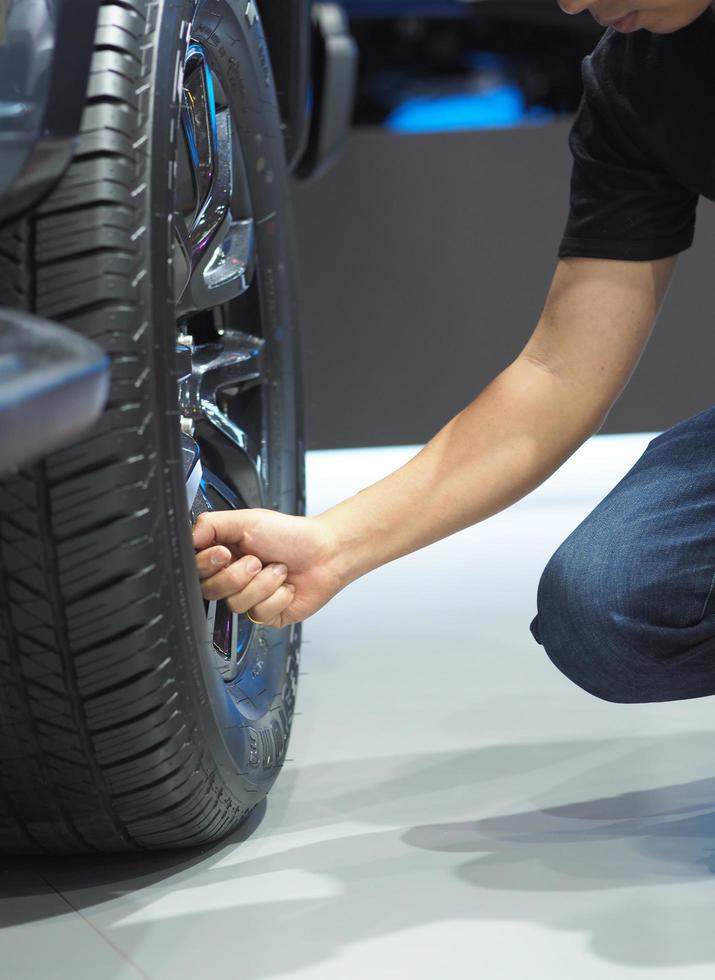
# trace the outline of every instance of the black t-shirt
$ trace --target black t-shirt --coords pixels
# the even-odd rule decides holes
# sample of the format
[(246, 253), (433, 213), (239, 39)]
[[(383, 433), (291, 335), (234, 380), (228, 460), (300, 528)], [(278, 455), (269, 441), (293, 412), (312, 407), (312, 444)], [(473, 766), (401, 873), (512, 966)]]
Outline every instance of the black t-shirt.
[(663, 258), (683, 251), (692, 245), (699, 194), (715, 201), (715, 13), (710, 6), (695, 22), (672, 34), (656, 35), (643, 30), (621, 35), (609, 27), (594, 50), (582, 63), (583, 97), (568, 141), (574, 158), (571, 183), (570, 212), (558, 253), (559, 257), (576, 256), (639, 260)]

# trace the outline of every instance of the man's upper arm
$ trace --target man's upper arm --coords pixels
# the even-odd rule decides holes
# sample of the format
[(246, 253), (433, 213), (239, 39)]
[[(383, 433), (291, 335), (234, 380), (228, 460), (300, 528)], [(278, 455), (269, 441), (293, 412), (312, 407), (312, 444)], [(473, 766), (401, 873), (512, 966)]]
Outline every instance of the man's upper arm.
[(660, 44), (660, 39), (643, 31), (627, 37), (608, 29), (591, 55), (582, 61), (583, 97), (568, 140), (573, 155), (569, 215), (558, 251), (559, 261), (540, 321), (520, 357), (545, 369), (568, 386), (569, 406), (584, 417), (584, 425), (600, 425), (631, 376), (648, 341), (679, 254), (690, 246), (693, 239), (698, 193), (670, 171), (662, 127), (646, 124), (661, 111), (656, 83), (662, 75), (679, 71), (682, 51)]
[(651, 334), (677, 260), (677, 255), (666, 258), (644, 261), (580, 258), (561, 259), (558, 263), (541, 317), (531, 337), (519, 356), (546, 369), (573, 389), (575, 399), (584, 399), (587, 406), (591, 405), (596, 418), (604, 418), (630, 379)]

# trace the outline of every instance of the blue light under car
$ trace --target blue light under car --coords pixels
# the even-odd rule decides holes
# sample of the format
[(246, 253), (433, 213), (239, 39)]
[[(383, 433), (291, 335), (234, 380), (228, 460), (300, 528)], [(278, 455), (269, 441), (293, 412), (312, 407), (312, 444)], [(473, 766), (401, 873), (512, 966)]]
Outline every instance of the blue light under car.
[(516, 85), (504, 84), (479, 92), (442, 96), (414, 97), (407, 99), (391, 112), (385, 122), (385, 127), (393, 131), (403, 133), (422, 133), (511, 127), (546, 123), (554, 119), (554, 112), (546, 107), (536, 106), (526, 109), (522, 92)]

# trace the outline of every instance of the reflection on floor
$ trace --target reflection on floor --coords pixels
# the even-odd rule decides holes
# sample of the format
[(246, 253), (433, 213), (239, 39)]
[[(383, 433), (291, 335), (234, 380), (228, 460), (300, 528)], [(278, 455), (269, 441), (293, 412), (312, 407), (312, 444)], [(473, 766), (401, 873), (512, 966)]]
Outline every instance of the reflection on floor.
[[(639, 457), (652, 435), (595, 436), (530, 497), (481, 525), (381, 569), (355, 583), (307, 623), (298, 706), (288, 762), (273, 792), (245, 831), (205, 852), (80, 862), (0, 862), (0, 977), (58, 980), (169, 980), (290, 978), (294, 980), (426, 980), (488, 978), (635, 978), (655, 969), (659, 978), (711, 979), (715, 962), (712, 877), (715, 866), (715, 715), (711, 699), (645, 706), (607, 704), (582, 693), (553, 668), (529, 632), (540, 572), (555, 549)], [(309, 508), (314, 514), (409, 459), (414, 448), (314, 453), (309, 458)]]

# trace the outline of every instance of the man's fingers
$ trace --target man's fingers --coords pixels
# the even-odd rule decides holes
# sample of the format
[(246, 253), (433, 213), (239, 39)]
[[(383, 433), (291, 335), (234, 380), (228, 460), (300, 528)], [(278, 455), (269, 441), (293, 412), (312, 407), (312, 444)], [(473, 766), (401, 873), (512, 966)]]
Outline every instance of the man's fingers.
[(200, 580), (204, 580), (214, 575), (231, 562), (233, 556), (230, 550), (224, 546), (214, 546), (201, 551), (196, 556), (196, 564)]
[(253, 580), (262, 568), (261, 562), (254, 556), (246, 556), (234, 562), (227, 567), (202, 580), (202, 593), (204, 598), (210, 601), (214, 600), (225, 599), (243, 591)]
[(270, 626), (280, 627), (280, 616), (292, 603), (295, 593), (295, 587), (291, 585), (283, 585), (268, 599), (248, 610), (253, 619)]
[[(232, 612), (243, 613), (271, 597), (283, 583), (287, 573), (286, 565), (268, 565), (260, 572), (240, 591), (235, 590), (233, 594), (227, 597), (227, 603)], [(223, 571), (222, 575), (228, 574)]]

